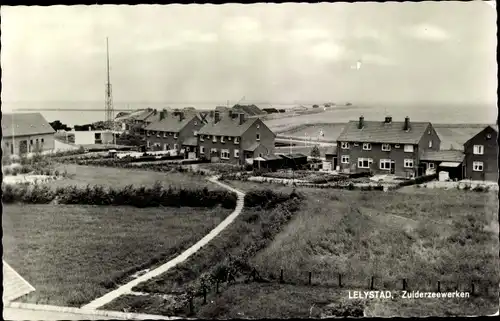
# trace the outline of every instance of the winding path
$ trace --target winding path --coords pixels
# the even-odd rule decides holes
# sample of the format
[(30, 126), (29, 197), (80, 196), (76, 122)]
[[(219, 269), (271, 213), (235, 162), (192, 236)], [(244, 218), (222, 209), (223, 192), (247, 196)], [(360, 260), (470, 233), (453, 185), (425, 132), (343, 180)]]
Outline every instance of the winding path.
[(131, 293), (133, 288), (139, 284), (149, 280), (164, 273), (178, 264), (184, 261), (207, 244), (228, 226), (240, 214), (244, 204), (244, 198), (245, 194), (229, 186), (218, 181), (219, 176), (211, 176), (208, 180), (224, 188), (237, 194), (237, 204), (235, 209), (232, 213), (210, 232), (199, 241), (178, 256), (166, 263), (153, 270), (150, 271), (122, 286), (83, 306), (82, 309), (97, 309), (109, 303), (120, 296)]

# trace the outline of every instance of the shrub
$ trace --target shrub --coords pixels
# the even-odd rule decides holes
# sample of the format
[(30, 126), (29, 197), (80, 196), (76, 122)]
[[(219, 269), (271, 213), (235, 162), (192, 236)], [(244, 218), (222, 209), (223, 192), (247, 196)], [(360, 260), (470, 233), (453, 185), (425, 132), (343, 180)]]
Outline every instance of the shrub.
[(255, 190), (251, 191), (246, 194), (244, 199), (244, 203), (246, 207), (255, 207), (260, 206), (263, 208), (274, 208), (278, 204), (282, 203), (289, 200), (293, 198), (298, 195), (296, 193), (288, 195), (284, 193), (280, 193), (269, 189), (265, 189), (263, 190)]
[(217, 191), (183, 189), (176, 190), (171, 188), (165, 189), (159, 183), (150, 188), (141, 187), (136, 189), (130, 186), (117, 190), (115, 189), (107, 189), (102, 186), (91, 186), (89, 185), (84, 188), (78, 188), (74, 186), (59, 188), (54, 191), (48, 186), (42, 186), (36, 185), (32, 188), (29, 186), (18, 186), (4, 185), (2, 199), (4, 203), (9, 203), (18, 202), (36, 204), (45, 204), (57, 199), (58, 203), (65, 204), (108, 205), (128, 205), (138, 207), (153, 207), (160, 206), (179, 207), (183, 206), (194, 207), (211, 207), (220, 206), (231, 209), (236, 206), (237, 198), (236, 194), (228, 191)]

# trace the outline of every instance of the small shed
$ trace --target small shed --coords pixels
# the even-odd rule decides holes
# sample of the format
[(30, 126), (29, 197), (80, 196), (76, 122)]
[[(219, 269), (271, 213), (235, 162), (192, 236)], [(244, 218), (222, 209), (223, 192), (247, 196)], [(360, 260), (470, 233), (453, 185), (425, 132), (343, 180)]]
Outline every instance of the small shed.
[(462, 151), (454, 150), (442, 150), (438, 151), (427, 151), (422, 155), (421, 159), (422, 165), (426, 167), (424, 168), (425, 172), (446, 172), (449, 174), (449, 178), (453, 180), (454, 179), (461, 180), (464, 176), (465, 167), (464, 166), (464, 154)]
[(281, 156), (284, 160), (284, 166), (287, 168), (297, 169), (306, 166), (308, 163), (308, 159), (306, 155), (299, 153), (294, 153), (290, 154), (285, 154)]
[(272, 170), (276, 170), (284, 167), (285, 162), (284, 158), (277, 155), (264, 155), (264, 156), (254, 159), (254, 167), (259, 168), (264, 168)]
[(331, 146), (333, 147), (329, 147), (325, 153), (325, 156), (326, 162), (330, 162), (331, 164), (331, 168), (336, 168), (338, 164), (337, 151), (337, 146)]

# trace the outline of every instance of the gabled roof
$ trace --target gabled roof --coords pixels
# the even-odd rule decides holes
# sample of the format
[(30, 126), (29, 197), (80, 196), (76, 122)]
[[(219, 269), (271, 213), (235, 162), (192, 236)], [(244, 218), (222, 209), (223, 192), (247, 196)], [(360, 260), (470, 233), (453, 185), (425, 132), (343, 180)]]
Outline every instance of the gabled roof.
[[(479, 135), (486, 131), (489, 131), (497, 133), (498, 136), (498, 130), (490, 125), (486, 126), (484, 127), (486, 128), (481, 129), (478, 133), (473, 136), (468, 140), (464, 143), (464, 146), (469, 144), (469, 142), (476, 138)], [(496, 138), (497, 137), (493, 138), (496, 139)]]
[(386, 123), (383, 121), (364, 121), (362, 130), (358, 128), (359, 121), (349, 121), (338, 138), (337, 141), (356, 142), (379, 143), (410, 144), (417, 144), (425, 133), (425, 131), (430, 124), (430, 122), (410, 122), (410, 131), (404, 131), (404, 122), (396, 122)]
[(257, 142), (248, 147), (243, 150), (248, 151), (252, 152), (256, 150), (261, 144)]
[(147, 126), (146, 126), (145, 130), (161, 131), (172, 132), (180, 132), (196, 115), (189, 115), (185, 116), (181, 122), (179, 115), (173, 115), (172, 113), (168, 113), (164, 119), (160, 121), (160, 120), (153, 122)]
[[(136, 120), (143, 121), (147, 120), (150, 116), (154, 114), (154, 110), (150, 109), (147, 109), (145, 110), (139, 114), (133, 117)], [(157, 113), (158, 115), (158, 112)]]
[(1, 122), (2, 126), (2, 133), (3, 137), (23, 136), (30, 135), (51, 134), (56, 132), (51, 126), (41, 114), (42, 113), (3, 113)]
[(248, 115), (249, 116), (253, 116), (267, 114), (264, 112), (258, 107), (254, 104), (248, 105), (241, 105), (237, 104), (232, 107), (233, 112), (242, 112)]
[(284, 154), (280, 156), (290, 159), (305, 158), (307, 158), (307, 155), (306, 155), (299, 153), (294, 153), (290, 154)]
[(242, 135), (256, 122), (258, 118), (246, 119), (244, 123), (240, 125), (238, 118), (231, 119), (230, 117), (221, 115), (221, 120), (215, 124), (212, 119), (204, 126), (199, 130), (199, 134), (206, 135), (227, 136), (238, 137)]
[(458, 150), (448, 150), (432, 151), (428, 150), (423, 153), (423, 154), (421, 158), (422, 161), (437, 161), (441, 162), (445, 161), (450, 162), (461, 162), (464, 160), (464, 156), (465, 156), (463, 152)]

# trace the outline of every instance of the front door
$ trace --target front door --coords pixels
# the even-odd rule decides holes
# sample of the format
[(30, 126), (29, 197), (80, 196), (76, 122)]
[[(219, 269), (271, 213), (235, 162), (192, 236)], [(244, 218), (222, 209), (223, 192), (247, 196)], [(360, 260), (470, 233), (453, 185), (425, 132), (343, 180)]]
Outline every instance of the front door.
[(22, 154), (26, 154), (28, 151), (28, 144), (27, 140), (22, 140), (24, 141), (20, 141), (19, 148), (19, 153)]
[(391, 168), (390, 170), (391, 174), (395, 174), (395, 161), (391, 161)]

